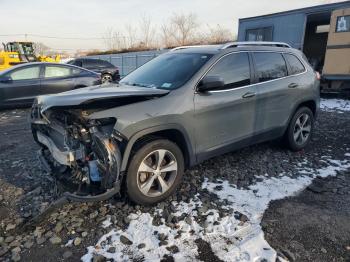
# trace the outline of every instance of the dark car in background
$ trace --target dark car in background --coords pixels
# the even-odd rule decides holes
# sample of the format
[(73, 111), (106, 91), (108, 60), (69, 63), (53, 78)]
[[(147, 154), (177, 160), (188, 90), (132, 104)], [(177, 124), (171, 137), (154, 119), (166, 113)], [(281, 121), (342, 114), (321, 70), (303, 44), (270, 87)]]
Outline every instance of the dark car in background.
[(115, 66), (107, 61), (98, 59), (86, 58), (78, 58), (68, 62), (68, 65), (69, 64), (85, 68), (98, 73), (101, 74), (102, 83), (111, 82), (117, 82), (120, 80), (120, 76), (118, 67)]
[(89, 86), (101, 84), (101, 76), (94, 72), (71, 65), (52, 63), (28, 63), (12, 67), (10, 69), (0, 72), (0, 107), (21, 106), (30, 106), (36, 96), (47, 94), (53, 94)]

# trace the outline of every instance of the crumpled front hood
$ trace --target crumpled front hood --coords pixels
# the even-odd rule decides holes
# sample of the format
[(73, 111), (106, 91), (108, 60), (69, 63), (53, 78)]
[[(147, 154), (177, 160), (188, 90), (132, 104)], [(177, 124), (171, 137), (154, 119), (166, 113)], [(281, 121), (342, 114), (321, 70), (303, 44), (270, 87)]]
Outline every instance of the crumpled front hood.
[(170, 92), (167, 90), (157, 89), (151, 88), (137, 87), (125, 85), (113, 84), (103, 85), (88, 87), (51, 95), (45, 95), (37, 97), (36, 102), (41, 108), (41, 112), (45, 111), (50, 108), (55, 107), (75, 106), (101, 100), (106, 99), (110, 99), (127, 97), (144, 96), (144, 97), (161, 96), (168, 94)]

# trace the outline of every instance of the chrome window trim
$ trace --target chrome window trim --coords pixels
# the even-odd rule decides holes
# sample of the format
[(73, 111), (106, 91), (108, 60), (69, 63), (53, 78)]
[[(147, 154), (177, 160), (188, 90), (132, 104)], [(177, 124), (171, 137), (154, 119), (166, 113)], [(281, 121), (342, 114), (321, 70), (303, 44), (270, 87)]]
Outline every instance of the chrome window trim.
[[(276, 53), (278, 53), (282, 55), (285, 54), (290, 54), (296, 56), (299, 61), (303, 64), (305, 70), (303, 72), (296, 74), (291, 75), (287, 75), (287, 76), (270, 80), (263, 82), (256, 83), (239, 87), (228, 89), (223, 90), (219, 90), (207, 91), (207, 93), (216, 93), (227, 92), (241, 89), (245, 88), (262, 84), (268, 83), (279, 80), (297, 76), (304, 74), (308, 72), (308, 70), (304, 62), (299, 59), (296, 55), (291, 52), (283, 51), (269, 51), (259, 50), (255, 51), (249, 50), (250, 51), (245, 51), (241, 50), (243, 51), (236, 51), (228, 53), (219, 58), (218, 60), (209, 67), (196, 84), (195, 93), (196, 94), (198, 94), (197, 88), (199, 83), (215, 65), (225, 57), (236, 53), (247, 53), (247, 54), (255, 52)], [(285, 61), (286, 63), (286, 67), (287, 65), (287, 61)]]

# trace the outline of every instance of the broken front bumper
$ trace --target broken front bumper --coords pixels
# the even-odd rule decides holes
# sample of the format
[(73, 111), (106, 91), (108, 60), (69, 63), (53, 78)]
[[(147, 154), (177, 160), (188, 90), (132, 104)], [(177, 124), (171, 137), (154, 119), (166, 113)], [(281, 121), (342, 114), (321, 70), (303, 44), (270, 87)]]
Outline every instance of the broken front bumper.
[[(68, 192), (64, 192), (61, 197), (59, 201), (68, 202), (86, 202), (103, 201), (108, 199), (112, 197), (120, 192), (120, 183), (118, 180), (111, 189), (107, 189), (104, 193), (97, 195), (87, 195), (83, 196)], [(50, 165), (44, 156), (42, 148), (40, 151), (39, 149), (38, 156), (40, 161), (43, 167), (48, 173), (52, 172)]]
[[(62, 195), (70, 201), (101, 201), (107, 199), (120, 192), (121, 175), (120, 177), (121, 154), (117, 144), (112, 137), (107, 137), (96, 130), (92, 135), (93, 144), (92, 146), (99, 162), (100, 167), (102, 167), (100, 174), (100, 185), (98, 193), (91, 193), (89, 190), (83, 194), (79, 191), (67, 192)], [(88, 166), (89, 162), (89, 156), (83, 144), (74, 150), (63, 146), (58, 142), (50, 137), (40, 130), (34, 128), (33, 132), (36, 139), (42, 147), (40, 151), (39, 158), (46, 171), (52, 174), (57, 178), (71, 176), (74, 172), (71, 170), (76, 170), (77, 166), (82, 165)], [(81, 172), (87, 172), (86, 174), (90, 179), (84, 180), (88, 187), (91, 183), (90, 168), (83, 168)], [(62, 174), (56, 166), (67, 166), (69, 171), (70, 172)], [(59, 179), (57, 180), (62, 183), (60, 184), (65, 185), (64, 182)]]
[(73, 162), (79, 159), (82, 159), (84, 155), (84, 152), (82, 148), (78, 150), (74, 151), (68, 151), (70, 150), (62, 151), (55, 145), (55, 144), (52, 139), (38, 131), (37, 132), (37, 138), (39, 142), (47, 147), (50, 152), (52, 156), (58, 163), (62, 165), (71, 166)]

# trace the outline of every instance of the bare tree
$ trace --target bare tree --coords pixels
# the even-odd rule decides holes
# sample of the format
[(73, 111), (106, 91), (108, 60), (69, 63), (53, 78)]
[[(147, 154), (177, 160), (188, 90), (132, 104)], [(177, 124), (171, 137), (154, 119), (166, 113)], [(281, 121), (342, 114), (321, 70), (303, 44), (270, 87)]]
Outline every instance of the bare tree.
[(195, 39), (195, 34), (198, 27), (197, 18), (193, 13), (185, 14), (178, 14), (174, 13), (172, 17), (170, 18), (170, 22), (171, 26), (173, 26), (175, 30), (173, 30), (172, 34), (173, 37), (179, 45), (185, 45), (192, 41), (191, 40)]
[(150, 17), (145, 15), (142, 15), (139, 23), (140, 32), (141, 40), (140, 38), (141, 45), (145, 46), (147, 48), (152, 47), (152, 46), (156, 32), (156, 28), (152, 25), (152, 21)]
[(196, 15), (192, 13), (186, 14), (178, 13), (174, 13), (161, 25), (158, 32), (150, 16), (142, 15), (137, 26), (127, 23), (123, 29), (124, 35), (119, 31), (112, 28), (107, 29), (103, 38), (107, 49), (112, 50), (132, 49), (133, 50), (143, 50), (153, 48), (167, 47), (168, 48), (183, 45), (210, 44), (221, 43), (231, 41), (234, 39), (232, 32), (228, 29), (223, 27), (219, 24), (215, 26), (200, 27)]
[(174, 26), (173, 26), (167, 22), (168, 23), (164, 23), (161, 27), (160, 35), (163, 46), (167, 48), (176, 46), (176, 42), (174, 38), (175, 32)]
[(125, 27), (126, 35), (126, 47), (128, 48), (132, 48), (136, 46), (137, 38), (137, 31), (136, 27), (132, 26), (131, 24), (127, 24)]
[(209, 30), (207, 35), (206, 36), (206, 43), (211, 44), (215, 44), (222, 43), (230, 41), (233, 41), (233, 35), (228, 28), (224, 28), (220, 25), (218, 24), (214, 27), (212, 27), (208, 25), (207, 26)]
[(105, 33), (103, 37), (107, 49), (112, 50), (119, 50), (125, 48), (126, 48), (126, 40), (122, 33), (116, 30), (113, 30), (113, 28), (108, 28)]

